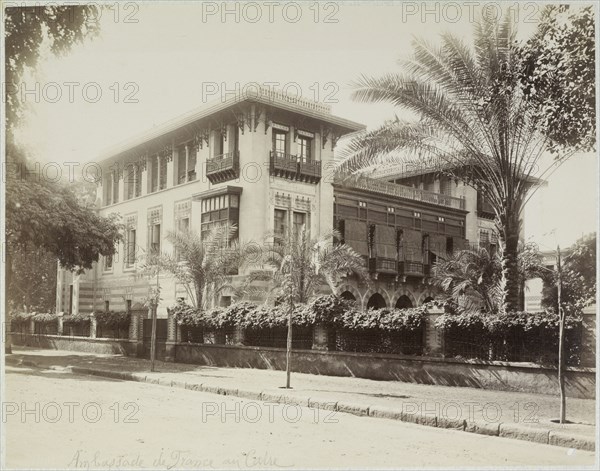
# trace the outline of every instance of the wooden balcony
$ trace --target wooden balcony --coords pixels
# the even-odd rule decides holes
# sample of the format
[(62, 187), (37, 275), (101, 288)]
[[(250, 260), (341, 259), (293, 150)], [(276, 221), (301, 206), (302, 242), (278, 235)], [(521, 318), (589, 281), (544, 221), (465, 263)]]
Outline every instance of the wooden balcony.
[(487, 198), (485, 198), (481, 193), (477, 193), (477, 213), (479, 217), (490, 219), (495, 219), (495, 213), (494, 209), (492, 205)]
[(219, 155), (211, 159), (207, 159), (206, 164), (206, 176), (212, 184), (219, 183), (238, 178), (239, 176), (239, 151), (235, 151), (228, 153)]
[(420, 262), (410, 261), (402, 261), (398, 263), (398, 274), (406, 276), (412, 276), (423, 277), (429, 273), (429, 266), (424, 264)]
[(302, 162), (297, 156), (280, 152), (270, 151), (270, 174), (275, 176), (292, 180), (296, 180), (315, 184), (319, 182), (321, 178), (321, 161), (314, 161)]
[(408, 186), (401, 185), (383, 180), (375, 179), (362, 176), (356, 176), (344, 177), (337, 174), (334, 179), (334, 183), (347, 188), (354, 188), (406, 199), (457, 209), (465, 210), (465, 202), (464, 198), (459, 198), (447, 195), (431, 192)]
[(397, 268), (397, 261), (394, 259), (379, 257), (369, 258), (369, 271), (372, 273), (381, 273), (395, 275), (398, 273)]

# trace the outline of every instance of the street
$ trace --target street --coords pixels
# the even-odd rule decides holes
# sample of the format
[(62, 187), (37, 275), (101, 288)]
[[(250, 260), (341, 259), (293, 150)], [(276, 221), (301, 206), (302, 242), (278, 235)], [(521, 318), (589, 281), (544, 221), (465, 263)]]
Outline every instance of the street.
[(233, 469), (322, 468), (354, 468), (525, 466), (583, 466), (594, 464), (594, 453), (515, 440), (432, 428), (384, 419), (362, 417), (289, 405), (273, 404), (135, 382), (124, 382), (45, 369), (6, 367), (6, 396), (3, 403), (2, 419), (5, 423), (6, 468), (114, 469), (173, 468)]

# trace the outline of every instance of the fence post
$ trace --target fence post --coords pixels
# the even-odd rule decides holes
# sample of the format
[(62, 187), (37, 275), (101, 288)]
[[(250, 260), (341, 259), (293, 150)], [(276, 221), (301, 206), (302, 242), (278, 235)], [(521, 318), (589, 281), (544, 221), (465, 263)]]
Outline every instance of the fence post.
[(595, 303), (583, 309), (582, 322), (581, 344), (582, 348), (580, 358), (580, 365), (586, 367), (596, 367), (596, 311), (597, 307)]
[(443, 356), (443, 336), (441, 331), (435, 327), (435, 320), (443, 314), (443, 310), (438, 308), (430, 308), (427, 312), (425, 316), (424, 343), (424, 355), (431, 356)]
[(90, 338), (95, 339), (97, 335), (97, 321), (94, 313), (90, 313)]
[(167, 325), (167, 339), (165, 345), (166, 349), (165, 356), (165, 361), (174, 362), (176, 356), (177, 326), (176, 317), (172, 312), (168, 312)]
[(312, 350), (319, 350), (324, 351), (328, 350), (328, 326), (322, 323), (316, 323), (313, 329), (313, 339)]
[(245, 332), (243, 327), (239, 325), (236, 325), (234, 329), (234, 333), (233, 340), (234, 345), (244, 345), (245, 341)]
[(59, 312), (57, 315), (57, 335), (62, 336), (63, 334), (64, 327), (63, 320), (64, 312)]

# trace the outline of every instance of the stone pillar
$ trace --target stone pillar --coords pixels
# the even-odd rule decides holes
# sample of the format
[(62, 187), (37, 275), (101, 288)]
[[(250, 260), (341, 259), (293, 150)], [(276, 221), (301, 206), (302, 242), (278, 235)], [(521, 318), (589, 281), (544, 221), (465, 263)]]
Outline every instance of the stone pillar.
[(235, 326), (233, 341), (234, 345), (244, 345), (245, 341), (245, 332), (242, 326)]
[(97, 321), (95, 316), (93, 312), (91, 315), (90, 313), (90, 338), (95, 339), (97, 334)]
[(58, 324), (57, 327), (57, 335), (62, 336), (63, 334), (63, 320), (64, 312), (60, 312), (56, 315), (58, 316), (57, 319)]
[(314, 326), (313, 333), (313, 342), (312, 349), (324, 351), (328, 350), (328, 328), (326, 324), (319, 323)]
[(596, 313), (597, 305), (593, 304), (583, 309), (582, 322), (582, 330), (581, 345), (582, 347), (580, 359), (580, 365), (584, 367), (596, 367)]
[(167, 335), (166, 346), (165, 361), (175, 362), (176, 354), (176, 344), (177, 324), (175, 315), (169, 311), (167, 321)]
[(29, 333), (31, 334), (35, 334), (35, 321), (31, 318), (30, 317), (29, 324)]
[(429, 309), (426, 315), (425, 321), (424, 338), (424, 355), (429, 356), (443, 356), (443, 335), (441, 331), (435, 327), (435, 320), (444, 313), (442, 309)]
[(176, 329), (176, 342), (182, 342), (183, 337), (182, 330), (182, 325), (178, 323), (177, 322)]

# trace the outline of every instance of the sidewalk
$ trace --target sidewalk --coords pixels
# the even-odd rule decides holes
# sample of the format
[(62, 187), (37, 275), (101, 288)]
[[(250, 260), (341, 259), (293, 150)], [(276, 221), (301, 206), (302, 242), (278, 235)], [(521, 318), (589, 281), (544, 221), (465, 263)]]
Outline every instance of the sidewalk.
[(156, 371), (151, 373), (149, 360), (117, 355), (99, 355), (68, 351), (44, 350), (13, 346), (13, 354), (5, 356), (7, 366), (50, 368), (68, 368), (75, 374), (91, 374), (118, 379), (139, 381), (263, 401), (289, 403), (334, 410), (353, 414), (392, 419), (489, 435), (513, 438), (594, 451), (595, 433), (595, 400), (567, 398), (567, 417), (572, 423), (562, 425), (550, 421), (558, 417), (559, 407), (558, 397), (543, 395), (395, 382), (376, 381), (357, 378), (324, 376), (292, 373), (290, 391), (281, 387), (285, 385), (285, 371), (223, 368), (175, 363), (156, 362)]

